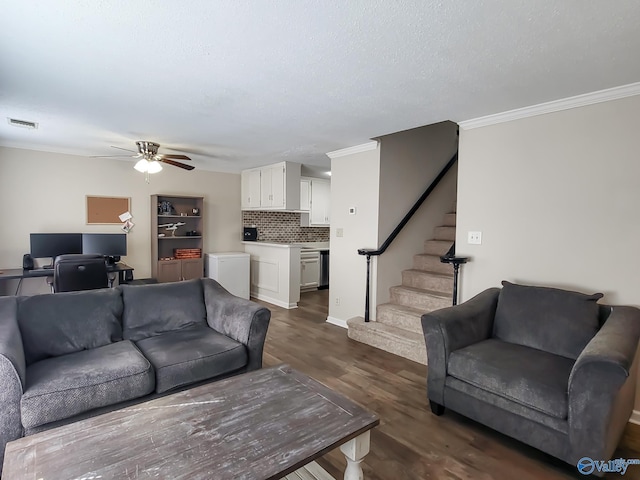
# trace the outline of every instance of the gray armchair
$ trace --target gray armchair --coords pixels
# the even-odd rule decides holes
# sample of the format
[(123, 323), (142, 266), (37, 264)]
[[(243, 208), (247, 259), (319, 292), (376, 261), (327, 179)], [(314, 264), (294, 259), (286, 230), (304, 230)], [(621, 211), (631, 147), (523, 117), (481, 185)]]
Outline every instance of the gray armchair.
[(640, 335), (640, 309), (621, 306), (614, 307), (596, 304), (603, 294), (590, 295), (550, 288), (525, 286), (503, 282), (503, 289), (491, 288), (462, 304), (423, 315), (422, 322), (428, 357), (428, 396), (433, 414), (440, 415), (448, 408), (574, 465), (583, 457), (608, 461), (616, 448), (634, 406), (636, 377), (636, 352)]

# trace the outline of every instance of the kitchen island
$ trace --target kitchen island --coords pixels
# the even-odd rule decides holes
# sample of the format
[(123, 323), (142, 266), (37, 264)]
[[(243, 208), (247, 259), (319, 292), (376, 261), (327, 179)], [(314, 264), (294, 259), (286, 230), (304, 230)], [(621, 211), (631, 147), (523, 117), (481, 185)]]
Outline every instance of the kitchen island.
[(300, 297), (300, 255), (301, 247), (297, 244), (274, 243), (259, 241), (243, 241), (245, 252), (250, 254), (250, 296), (287, 309), (296, 308)]
[(301, 273), (301, 251), (313, 251), (328, 250), (329, 246), (327, 242), (289, 243), (283, 243), (259, 241), (242, 241), (245, 252), (250, 254), (250, 292), (252, 297), (262, 300), (287, 309), (296, 308), (300, 297)]

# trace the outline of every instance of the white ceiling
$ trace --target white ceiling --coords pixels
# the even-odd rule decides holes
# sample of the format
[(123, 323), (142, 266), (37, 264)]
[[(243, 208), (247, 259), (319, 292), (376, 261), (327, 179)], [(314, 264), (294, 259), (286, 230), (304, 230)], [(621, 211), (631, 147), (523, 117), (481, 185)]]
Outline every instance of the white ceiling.
[[(445, 0), (215, 0), (149, 1), (113, 0), (58, 0), (40, 1), (0, 0), (0, 145), (82, 155), (118, 154), (110, 145), (135, 149), (135, 140), (158, 141), (164, 153), (188, 152), (199, 168), (233, 172), (286, 159), (313, 166), (330, 165), (326, 152), (367, 142), (369, 138), (445, 120), (460, 121), (548, 101), (640, 81), (640, 3), (636, 0)], [(39, 122), (37, 131), (10, 126), (5, 117)]]

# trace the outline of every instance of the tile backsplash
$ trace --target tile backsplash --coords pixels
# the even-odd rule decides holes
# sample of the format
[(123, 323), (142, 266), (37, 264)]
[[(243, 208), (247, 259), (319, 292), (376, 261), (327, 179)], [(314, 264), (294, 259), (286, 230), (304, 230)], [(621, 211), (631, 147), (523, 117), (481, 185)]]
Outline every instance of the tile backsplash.
[(303, 242), (320, 242), (329, 241), (330, 233), (330, 227), (302, 227), (300, 224), (300, 213), (290, 212), (260, 211), (242, 211), (243, 227), (250, 227), (254, 226), (257, 228), (259, 241), (290, 243)]

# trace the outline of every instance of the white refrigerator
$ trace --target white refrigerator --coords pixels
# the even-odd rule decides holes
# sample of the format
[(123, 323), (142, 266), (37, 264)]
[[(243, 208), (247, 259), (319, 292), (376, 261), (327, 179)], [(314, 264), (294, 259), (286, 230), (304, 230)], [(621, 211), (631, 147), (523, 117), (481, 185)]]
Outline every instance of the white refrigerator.
[(205, 255), (205, 275), (217, 281), (227, 290), (234, 295), (242, 298), (249, 299), (250, 295), (250, 254), (242, 252), (232, 252), (220, 253), (214, 252)]

